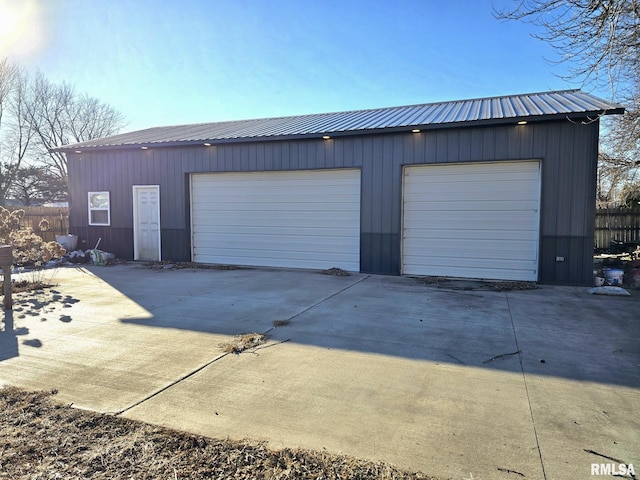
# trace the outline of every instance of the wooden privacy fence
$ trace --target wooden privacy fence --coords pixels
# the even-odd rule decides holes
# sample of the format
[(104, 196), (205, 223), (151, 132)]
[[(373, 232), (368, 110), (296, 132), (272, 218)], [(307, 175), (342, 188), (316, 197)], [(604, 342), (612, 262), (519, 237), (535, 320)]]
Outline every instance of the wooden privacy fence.
[[(25, 210), (25, 215), (20, 224), (20, 228), (26, 228), (31, 227), (35, 233), (42, 237), (46, 241), (55, 241), (56, 235), (68, 235), (69, 223), (68, 207), (6, 207), (9, 211), (20, 210)], [(50, 228), (46, 231), (42, 231), (40, 227), (40, 222), (44, 219), (48, 221)]]
[(603, 249), (609, 248), (612, 241), (627, 243), (640, 243), (640, 210), (636, 209), (620, 208), (610, 208), (606, 209), (597, 209), (595, 221), (595, 247)]

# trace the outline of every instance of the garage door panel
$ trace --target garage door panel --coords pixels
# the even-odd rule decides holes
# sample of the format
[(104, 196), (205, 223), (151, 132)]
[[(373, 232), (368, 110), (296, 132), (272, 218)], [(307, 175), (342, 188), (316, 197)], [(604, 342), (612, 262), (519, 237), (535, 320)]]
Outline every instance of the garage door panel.
[(453, 239), (458, 239), (467, 243), (468, 246), (470, 242), (478, 240), (489, 240), (497, 242), (508, 241), (530, 241), (532, 234), (528, 231), (523, 230), (505, 229), (500, 231), (499, 240), (496, 239), (496, 234), (495, 230), (483, 230), (479, 229), (472, 231), (465, 229), (455, 231), (449, 230), (441, 230), (425, 228), (410, 228), (405, 230), (405, 239), (418, 238), (425, 241), (436, 240), (441, 243), (450, 241)]
[[(480, 200), (476, 201), (471, 204), (466, 201), (460, 201), (459, 199), (447, 201), (439, 200), (421, 200), (412, 198), (410, 202), (405, 209), (405, 212), (430, 210), (437, 211), (486, 211), (503, 211), (504, 204), (502, 200)], [(529, 199), (515, 200), (511, 202), (512, 210), (537, 210), (538, 206), (536, 198)]]
[[(294, 243), (289, 235), (244, 235), (234, 240), (228, 240), (230, 235), (209, 235), (196, 237), (196, 241), (200, 246), (197, 248), (204, 249), (208, 245), (216, 245), (219, 249), (226, 248), (236, 250), (281, 250), (283, 241), (287, 243), (289, 248), (289, 252), (322, 252), (329, 253), (338, 249), (342, 249), (349, 252), (356, 244), (351, 237), (332, 237), (302, 236), (296, 238), (297, 243)], [(255, 247), (259, 244), (259, 248)]]
[(192, 206), (193, 258), (195, 262), (303, 268), (328, 268), (333, 266), (354, 271), (359, 271), (360, 223), (360, 171), (355, 169), (336, 170), (192, 174)]
[[(429, 275), (434, 276), (470, 278), (495, 279), (506, 280), (531, 281), (537, 281), (537, 266), (532, 266), (531, 270), (527, 270), (524, 265), (504, 264), (504, 268), (497, 268), (494, 264), (488, 265), (483, 268), (484, 274), (480, 277), (470, 277), (468, 266), (458, 266), (450, 264), (439, 266), (432, 266)], [(425, 275), (419, 268), (414, 271), (408, 267), (404, 273), (410, 275)]]
[[(276, 203), (269, 203), (265, 200), (264, 202), (254, 202), (256, 203), (240, 202), (236, 203), (232, 202), (218, 202), (208, 208), (203, 208), (202, 212), (211, 211), (218, 211), (226, 205), (230, 209), (230, 213), (245, 212), (249, 214), (253, 212), (292, 212), (292, 207), (291, 203), (280, 202)], [(315, 212), (341, 212), (357, 214), (360, 212), (345, 208), (346, 199), (344, 203), (336, 202), (328, 202), (324, 203), (310, 202), (297, 202), (294, 212), (300, 214)]]
[[(489, 163), (485, 162), (463, 164), (446, 164), (428, 165), (434, 170), (428, 170), (420, 169), (421, 165), (411, 174), (412, 180), (421, 177), (428, 177), (433, 178), (435, 174), (443, 178), (453, 177), (475, 179), (481, 179), (484, 177), (495, 177), (497, 174), (503, 176), (515, 173), (519, 176), (529, 175), (537, 171), (538, 167), (535, 161), (527, 162), (530, 165), (526, 165), (521, 161), (519, 165), (515, 162), (504, 161), (506, 162), (493, 162)], [(485, 167), (488, 165), (492, 165), (490, 171)], [(528, 177), (533, 179), (536, 175)], [(456, 167), (454, 170), (448, 167)], [(463, 169), (457, 168), (462, 166)]]
[[(458, 269), (467, 268), (470, 263), (475, 261), (475, 257), (445, 256), (440, 255), (434, 256), (426, 256), (414, 255), (407, 258), (409, 265), (420, 265), (427, 260), (432, 266), (445, 268)], [(477, 259), (477, 266), (486, 269), (502, 270), (509, 269), (529, 269), (533, 270), (535, 266), (531, 261), (522, 259)], [(461, 257), (462, 262), (455, 262)], [(409, 273), (418, 273), (416, 272), (406, 272)]]
[[(204, 249), (202, 254), (218, 258), (218, 257), (227, 259), (226, 264), (287, 268), (291, 266), (291, 262), (295, 260), (296, 268), (305, 268), (318, 269), (317, 264), (325, 261), (327, 252), (289, 252), (288, 258), (282, 258), (280, 250), (266, 250), (264, 249), (256, 250)], [(342, 254), (335, 257), (334, 261), (340, 263), (347, 265), (352, 265), (352, 257), (348, 254)]]
[[(215, 182), (197, 182), (202, 188), (201, 193), (205, 193), (207, 197), (211, 196), (224, 198), (230, 195), (234, 198), (262, 198), (263, 196), (269, 198), (276, 198), (281, 195), (286, 191), (285, 195), (298, 195), (301, 199), (309, 192), (315, 192), (325, 194), (339, 194), (352, 193), (344, 190), (344, 186), (358, 187), (360, 182), (344, 182), (337, 178), (339, 185), (331, 184), (314, 184), (307, 181), (294, 182), (277, 182), (270, 184), (264, 182), (253, 186), (251, 182), (237, 182), (232, 180), (233, 183), (229, 185), (221, 185)], [(237, 195), (242, 191), (242, 196)]]
[[(223, 175), (227, 176), (229, 184), (221, 185), (216, 178), (201, 178), (197, 180), (201, 185), (216, 186), (216, 188), (233, 190), (236, 185), (239, 189), (246, 188), (253, 191), (257, 191), (261, 188), (268, 192), (273, 191), (273, 188), (284, 187), (296, 188), (300, 190), (307, 188), (313, 188), (321, 190), (325, 188), (340, 188), (336, 186), (336, 179), (342, 184), (360, 185), (360, 181), (351, 174), (356, 169), (344, 169), (345, 174), (343, 175), (337, 170), (325, 170), (262, 172), (221, 172), (202, 175)], [(252, 178), (246, 177), (256, 173), (268, 175), (288, 174), (295, 173), (295, 179), (293, 176), (277, 178), (264, 176), (260, 178), (256, 176)], [(327, 172), (332, 172), (331, 178), (327, 177), (319, 178), (317, 174), (321, 175)]]
[[(284, 197), (280, 196), (279, 198), (257, 197), (252, 199), (240, 198), (232, 196), (225, 198), (217, 198), (213, 195), (191, 199), (195, 203), (200, 202), (204, 211), (209, 210), (213, 210), (222, 211), (221, 206), (225, 205), (227, 211), (264, 209), (272, 211), (281, 210), (293, 211), (318, 210), (333, 210), (360, 211), (353, 206), (354, 202), (359, 200), (359, 195), (353, 196), (328, 196), (325, 193), (325, 200), (321, 203), (319, 209), (317, 198), (322, 195), (311, 192), (307, 192), (303, 198), (286, 192)], [(295, 201), (295, 205), (291, 205), (291, 201)]]
[(459, 165), (426, 165), (405, 167), (403, 191), (403, 241), (402, 245), (403, 273), (429, 275), (455, 276), (476, 278), (536, 280), (539, 243), (540, 169), (539, 161), (505, 162)]
[[(333, 212), (318, 212), (314, 215), (311, 215), (307, 212), (289, 212), (284, 219), (282, 215), (277, 215), (273, 212), (263, 212), (248, 223), (243, 216), (237, 213), (225, 212), (216, 216), (216, 224), (206, 223), (200, 223), (194, 226), (194, 232), (204, 231), (203, 229), (240, 227), (245, 228), (253, 226), (263, 229), (270, 227), (274, 229), (281, 228), (299, 227), (304, 228), (312, 228), (318, 231), (322, 231), (318, 227), (318, 222), (332, 222), (332, 228), (348, 228), (353, 233), (354, 222), (359, 224), (359, 215), (350, 216), (345, 215), (346, 218), (337, 218)], [(211, 217), (215, 214), (215, 210), (210, 210)]]
[(478, 172), (471, 174), (467, 173), (463, 174), (451, 174), (444, 170), (457, 165), (434, 165), (434, 172), (427, 174), (412, 174), (412, 178), (408, 180), (407, 184), (418, 183), (421, 185), (430, 185), (434, 187), (438, 187), (442, 185), (476, 186), (476, 188), (481, 188), (495, 178), (499, 178), (506, 182), (523, 183), (537, 179), (537, 173), (533, 170), (521, 170), (513, 169), (506, 173), (495, 170), (491, 172), (482, 174)]
[(405, 218), (405, 224), (412, 225), (419, 225), (433, 229), (437, 228), (445, 231), (450, 230), (454, 231), (459, 230), (492, 230), (496, 231), (503, 230), (515, 230), (537, 231), (536, 227), (532, 225), (528, 217), (537, 213), (529, 211), (503, 212), (472, 212), (431, 212), (427, 215), (421, 217), (418, 212), (408, 212)]
[[(298, 251), (294, 250), (290, 251), (288, 258), (282, 258), (281, 251), (277, 245), (267, 244), (258, 249), (244, 248), (235, 248), (222, 246), (210, 247), (201, 247), (201, 254), (221, 256), (222, 255), (239, 258), (255, 258), (276, 259), (283, 260), (277, 265), (272, 263), (271, 266), (291, 266), (286, 263), (292, 259), (296, 260), (323, 261), (327, 253), (331, 253), (330, 249), (319, 248), (317, 251), (311, 250)], [(336, 258), (344, 262), (348, 262), (352, 260), (348, 251), (347, 253), (336, 254)]]
[(414, 184), (412, 185), (421, 185), (422, 191), (409, 194), (405, 198), (411, 201), (421, 200), (442, 201), (458, 201), (462, 198), (470, 198), (474, 197), (488, 200), (499, 201), (503, 199), (505, 195), (512, 194), (513, 198), (526, 199), (533, 199), (537, 198), (537, 193), (528, 182), (510, 182), (502, 186), (498, 192), (489, 186), (468, 183), (464, 184), (457, 184), (451, 183), (438, 185), (430, 184), (426, 185)]
[[(231, 189), (222, 191), (214, 186), (208, 188), (210, 190), (200, 190), (192, 197), (194, 201), (199, 201), (203, 200), (208, 202), (213, 200), (217, 203), (246, 203), (250, 204), (260, 202), (276, 203), (286, 201), (292, 197), (297, 196), (300, 202), (304, 203), (309, 194), (325, 195), (327, 203), (338, 203), (351, 202), (360, 196), (355, 192), (352, 193), (343, 191), (346, 185), (342, 185), (340, 189), (317, 191), (309, 189), (299, 191), (296, 189), (285, 189), (284, 193), (280, 192), (276, 193), (272, 191), (262, 194), (258, 192), (244, 192), (240, 197), (236, 189)], [(281, 187), (273, 187), (276, 189)]]
[(294, 224), (287, 226), (281, 225), (274, 231), (265, 234), (263, 226), (255, 224), (250, 226), (242, 225), (212, 225), (199, 227), (198, 231), (194, 235), (194, 239), (198, 235), (214, 235), (227, 236), (236, 234), (246, 236), (264, 237), (275, 236), (280, 236), (291, 237), (297, 235), (303, 236), (307, 235), (326, 239), (336, 239), (341, 237), (352, 238), (352, 226), (346, 225), (343, 227), (334, 227), (331, 232), (324, 235), (318, 234), (316, 226), (302, 226)]
[(445, 257), (474, 259), (478, 257), (477, 252), (482, 251), (482, 258), (478, 258), (478, 265), (482, 264), (486, 260), (493, 261), (520, 257), (528, 258), (537, 251), (537, 243), (532, 241), (506, 241), (498, 242), (491, 240), (475, 240), (471, 243), (466, 240), (449, 240), (444, 243), (438, 240), (434, 240), (430, 242), (424, 242), (419, 246), (407, 246), (405, 253), (406, 256), (436, 257), (441, 256)]

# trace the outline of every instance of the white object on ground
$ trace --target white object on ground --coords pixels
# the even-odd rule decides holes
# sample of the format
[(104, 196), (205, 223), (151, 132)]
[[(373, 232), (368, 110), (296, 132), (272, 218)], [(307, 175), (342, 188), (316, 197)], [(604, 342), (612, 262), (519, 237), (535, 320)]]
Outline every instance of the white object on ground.
[(588, 293), (591, 294), (602, 295), (625, 296), (629, 296), (631, 295), (628, 291), (623, 288), (615, 286), (599, 286), (601, 287), (596, 287), (589, 289)]

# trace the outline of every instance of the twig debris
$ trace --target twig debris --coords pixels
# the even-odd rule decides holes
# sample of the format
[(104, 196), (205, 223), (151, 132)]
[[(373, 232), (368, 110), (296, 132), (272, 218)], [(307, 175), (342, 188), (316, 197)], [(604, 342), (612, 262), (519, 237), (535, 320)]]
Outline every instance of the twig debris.
[(483, 361), (483, 364), (486, 364), (490, 362), (504, 357), (516, 355), (522, 352), (520, 351), (522, 350), (518, 350), (514, 352), (497, 355), (485, 361)]

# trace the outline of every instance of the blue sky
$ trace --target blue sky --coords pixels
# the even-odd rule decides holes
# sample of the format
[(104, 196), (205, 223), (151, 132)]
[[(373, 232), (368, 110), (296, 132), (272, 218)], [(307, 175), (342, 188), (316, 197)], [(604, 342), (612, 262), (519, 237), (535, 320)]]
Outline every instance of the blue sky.
[(122, 111), (128, 122), (125, 131), (155, 126), (360, 109), (580, 87), (557, 77), (567, 70), (548, 61), (558, 58), (548, 45), (531, 37), (534, 27), (525, 23), (496, 21), (491, 9), (514, 5), (512, 0), (297, 0), (0, 0), (0, 58), (4, 56), (32, 71), (39, 69), (52, 81), (64, 81)]

